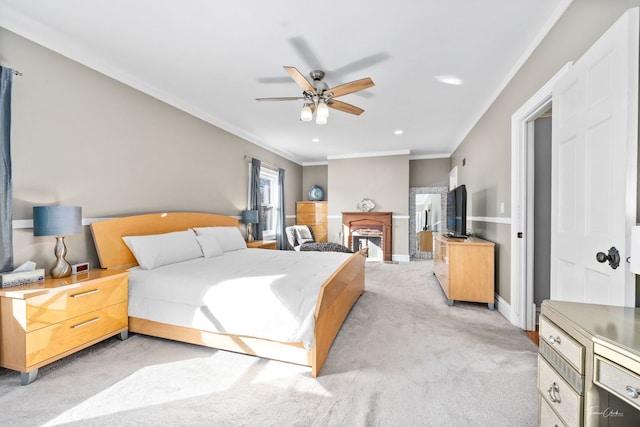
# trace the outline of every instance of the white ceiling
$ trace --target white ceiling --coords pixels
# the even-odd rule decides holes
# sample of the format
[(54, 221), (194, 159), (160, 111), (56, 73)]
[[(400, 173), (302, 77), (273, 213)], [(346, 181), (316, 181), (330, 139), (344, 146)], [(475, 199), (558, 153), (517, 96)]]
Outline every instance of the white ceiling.
[[(408, 152), (415, 158), (449, 156), (569, 4), (572, 0), (412, 0), (372, 1), (326, 0), (317, 3), (286, 0), (213, 1), (209, 0), (0, 0), (0, 25), (5, 28), (224, 129), (303, 165), (343, 156)], [(375, 87), (339, 98), (366, 111), (359, 117), (332, 109), (326, 126), (298, 120), (302, 102), (256, 102), (255, 97), (300, 96), (301, 90), (281, 67), (296, 66), (306, 77), (312, 69), (324, 69), (329, 87), (371, 76)], [(438, 75), (461, 78), (462, 84), (452, 85), (438, 81)], [(2, 64), (19, 70), (21, 64)], [(400, 128), (404, 134), (394, 134)]]

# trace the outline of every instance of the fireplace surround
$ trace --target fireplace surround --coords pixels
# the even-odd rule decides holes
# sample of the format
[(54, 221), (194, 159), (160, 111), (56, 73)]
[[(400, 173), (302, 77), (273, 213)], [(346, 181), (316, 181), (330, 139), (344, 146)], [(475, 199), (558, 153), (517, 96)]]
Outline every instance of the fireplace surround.
[(360, 248), (354, 245), (355, 241), (361, 242), (364, 240), (368, 241), (370, 239), (378, 244), (378, 239), (380, 239), (379, 244), (383, 261), (392, 261), (392, 212), (342, 212), (343, 236), (343, 244), (353, 250), (357, 250)]

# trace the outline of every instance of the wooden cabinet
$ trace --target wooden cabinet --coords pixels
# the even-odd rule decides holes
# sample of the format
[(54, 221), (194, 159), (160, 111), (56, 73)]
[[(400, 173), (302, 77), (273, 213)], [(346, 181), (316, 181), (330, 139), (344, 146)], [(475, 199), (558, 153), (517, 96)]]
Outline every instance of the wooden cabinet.
[(328, 207), (326, 201), (319, 201), (315, 202), (311, 201), (298, 201), (296, 204), (296, 225), (307, 225), (311, 227), (317, 242), (328, 242), (328, 228), (327, 221)]
[(58, 279), (48, 278), (42, 282), (0, 289), (0, 366), (21, 372), (21, 381), (24, 386), (34, 380), (37, 375), (38, 368), (119, 333), (122, 339), (127, 338), (128, 324), (128, 272), (122, 271), (96, 269), (89, 272)]
[(273, 250), (277, 249), (277, 242), (274, 240), (253, 240), (255, 241), (251, 241), (247, 242), (247, 247), (250, 248), (270, 249)]
[(418, 241), (419, 245), (418, 250), (421, 252), (433, 252), (433, 231), (418, 231)]
[(495, 244), (485, 240), (473, 237), (463, 239), (449, 238), (439, 234), (434, 237), (434, 272), (448, 300), (448, 305), (453, 305), (454, 300), (487, 303), (490, 309), (494, 309), (494, 258)]

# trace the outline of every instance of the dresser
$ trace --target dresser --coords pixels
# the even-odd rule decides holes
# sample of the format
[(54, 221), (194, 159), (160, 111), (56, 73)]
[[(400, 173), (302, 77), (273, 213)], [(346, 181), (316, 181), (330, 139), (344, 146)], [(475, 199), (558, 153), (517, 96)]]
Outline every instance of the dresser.
[(450, 238), (438, 233), (434, 239), (434, 272), (446, 296), (449, 305), (453, 305), (455, 300), (487, 303), (490, 309), (494, 309), (495, 295), (494, 273), (495, 267), (494, 255), (495, 249), (495, 243), (474, 237), (464, 239)]
[(640, 309), (547, 300), (543, 302), (539, 324), (540, 343), (538, 361), (538, 380), (539, 426), (609, 426), (640, 426)]
[(128, 272), (123, 271), (95, 269), (88, 272), (57, 279), (48, 278), (41, 282), (0, 289), (0, 366), (20, 372), (22, 385), (28, 384), (36, 378), (39, 367), (43, 366), (112, 336), (120, 334), (120, 339), (126, 339), (128, 332)]
[(296, 225), (306, 225), (310, 226), (314, 234), (316, 242), (328, 242), (328, 226), (327, 222), (328, 206), (326, 201), (298, 201), (296, 204)]

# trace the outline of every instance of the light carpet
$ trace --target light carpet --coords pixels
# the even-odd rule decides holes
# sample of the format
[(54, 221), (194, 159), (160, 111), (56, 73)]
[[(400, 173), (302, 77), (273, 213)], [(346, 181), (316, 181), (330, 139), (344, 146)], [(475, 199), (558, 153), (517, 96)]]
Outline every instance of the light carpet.
[(0, 426), (401, 426), (532, 426), (537, 424), (536, 368), (537, 347), (526, 335), (485, 304), (457, 303), (450, 308), (433, 274), (432, 260), (395, 264), (368, 264), (366, 270), (366, 291), (353, 308), (331, 349), (327, 362), (318, 378), (310, 378), (310, 368), (134, 334), (124, 342), (112, 338), (40, 369), (38, 379), (28, 386), (20, 386), (18, 373), (0, 368)]

